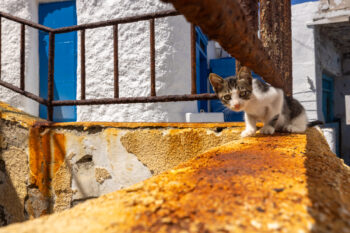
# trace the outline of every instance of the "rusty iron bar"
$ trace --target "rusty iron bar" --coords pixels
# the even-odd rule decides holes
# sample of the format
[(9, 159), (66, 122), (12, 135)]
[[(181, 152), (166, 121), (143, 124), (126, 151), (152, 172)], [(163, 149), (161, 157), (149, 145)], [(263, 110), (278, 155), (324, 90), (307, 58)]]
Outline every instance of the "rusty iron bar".
[(47, 32), (51, 32), (55, 29), (53, 29), (49, 27), (44, 26), (37, 23), (17, 17), (11, 15), (3, 12), (0, 12), (0, 17), (6, 18), (10, 20), (14, 21), (21, 24), (24, 24), (33, 28), (34, 28)]
[(0, 81), (1, 79), (1, 74), (2, 60), (1, 56), (2, 48), (2, 18), (0, 14)]
[(135, 22), (148, 20), (157, 18), (161, 18), (171, 16), (176, 16), (181, 14), (176, 11), (172, 10), (167, 10), (169, 11), (165, 11), (147, 14), (136, 16), (122, 18), (93, 23), (83, 24), (74, 26), (58, 28), (59, 29), (54, 29), (52, 30), (56, 33), (64, 33), (85, 29), (89, 29), (108, 26), (112, 26), (118, 24), (132, 23)]
[[(247, 17), (247, 22), (248, 20), (249, 25), (253, 31), (257, 33), (259, 29), (259, 24), (258, 13), (259, 9), (258, 0), (238, 0), (243, 11)], [(237, 59), (236, 62), (236, 74), (238, 74), (241, 68), (241, 65), (239, 61)]]
[(55, 33), (51, 32), (49, 34), (49, 52), (48, 71), (48, 101), (47, 110), (48, 108), (47, 115), (47, 120), (52, 121), (53, 119), (53, 107), (52, 103), (54, 99), (54, 67), (55, 47)]
[(21, 90), (25, 90), (25, 25), (23, 24), (21, 24), (20, 49), (20, 88)]
[(5, 87), (13, 91), (29, 98), (42, 104), (47, 105), (47, 101), (45, 99), (31, 93), (23, 90), (22, 89), (15, 86), (2, 80), (0, 80), (0, 85)]
[[(290, 3), (288, 4), (286, 0), (280, 1), (265, 0), (261, 0), (260, 3), (261, 40), (265, 49), (280, 71), (283, 84), (283, 89), (286, 94), (290, 96), (292, 93), (292, 74), (291, 33), (290, 12)], [(274, 23), (277, 21), (278, 23)]]
[(197, 94), (193, 95), (189, 94), (185, 95), (175, 95), (159, 96), (137, 97), (125, 97), (116, 99), (112, 98), (97, 99), (81, 100), (56, 100), (52, 101), (52, 106), (58, 106), (81, 105), (88, 105), (111, 104), (120, 104), (137, 103), (141, 103), (164, 102), (168, 102), (187, 101), (202, 100), (217, 99), (216, 94), (211, 94), (208, 93), (204, 94)]
[(81, 39), (80, 44), (81, 48), (81, 98), (83, 101), (86, 97), (86, 92), (85, 94), (86, 88), (86, 74), (85, 57), (85, 30), (84, 28), (81, 32), (80, 39)]
[(117, 24), (113, 26), (113, 36), (114, 54), (114, 98), (119, 98), (119, 68), (118, 51), (118, 24)]
[(196, 79), (196, 36), (195, 25), (193, 24), (191, 24), (191, 30), (190, 34), (191, 38), (190, 37), (191, 43), (191, 94), (197, 94)]
[(150, 57), (150, 61), (151, 81), (151, 91), (150, 95), (152, 96), (156, 96), (156, 92), (155, 73), (155, 21), (154, 19), (150, 19)]
[(200, 26), (204, 33), (214, 40), (218, 41), (223, 48), (234, 57), (238, 59), (243, 65), (248, 67), (267, 81), (274, 86), (281, 88), (283, 87), (283, 83), (280, 72), (272, 60), (270, 59), (257, 35), (252, 30), (248, 23), (247, 17), (243, 11), (238, 1), (239, 0), (208, 0), (204, 1), (200, 0), (162, 0), (163, 2), (172, 3), (176, 9), (186, 17), (188, 21), (196, 25)]
[(292, 45), (291, 14), (291, 1), (289, 0), (284, 0), (283, 8), (283, 26), (281, 32), (282, 30), (283, 46), (283, 57), (282, 59), (283, 63), (282, 69), (284, 76), (284, 84), (286, 93), (288, 96), (292, 96), (293, 92), (293, 70), (292, 65), (293, 67), (292, 54)]

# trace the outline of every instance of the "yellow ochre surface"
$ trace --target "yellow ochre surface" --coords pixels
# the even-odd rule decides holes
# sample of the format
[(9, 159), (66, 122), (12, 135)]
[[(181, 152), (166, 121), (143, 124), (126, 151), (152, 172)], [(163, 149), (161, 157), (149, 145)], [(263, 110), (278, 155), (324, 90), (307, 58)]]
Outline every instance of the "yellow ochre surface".
[(175, 168), (126, 189), (108, 194), (86, 202), (66, 211), (26, 222), (21, 224), (16, 224), (0, 229), (0, 233), (41, 232), (139, 232), (346, 232), (350, 230), (350, 169), (330, 151), (325, 139), (316, 128), (307, 130), (306, 134), (278, 134), (271, 136), (259, 136), (236, 140), (219, 147), (214, 148), (179, 165)]

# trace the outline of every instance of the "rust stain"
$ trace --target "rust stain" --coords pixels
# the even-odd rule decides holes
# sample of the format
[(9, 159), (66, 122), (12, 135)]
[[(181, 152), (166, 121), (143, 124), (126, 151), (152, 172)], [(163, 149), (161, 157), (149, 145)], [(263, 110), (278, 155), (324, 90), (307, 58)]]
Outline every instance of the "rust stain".
[(58, 170), (64, 161), (65, 156), (66, 152), (65, 145), (65, 136), (62, 134), (53, 133), (49, 130), (43, 130), (40, 128), (34, 127), (30, 128), (29, 141), (29, 157), (30, 179), (30, 183), (36, 186), (45, 197), (51, 196), (51, 181)]
[(52, 139), (53, 137), (53, 174), (52, 172), (53, 176), (54, 176), (63, 163), (65, 158), (66, 153), (66, 149), (65, 147), (66, 143), (66, 139), (64, 134), (62, 134), (54, 133)]
[(29, 136), (29, 157), (30, 179), (31, 183), (38, 187), (38, 188), (44, 196), (49, 196), (50, 178), (50, 171), (49, 167), (51, 162), (50, 141), (50, 132), (42, 134), (41, 129), (39, 128), (31, 128)]

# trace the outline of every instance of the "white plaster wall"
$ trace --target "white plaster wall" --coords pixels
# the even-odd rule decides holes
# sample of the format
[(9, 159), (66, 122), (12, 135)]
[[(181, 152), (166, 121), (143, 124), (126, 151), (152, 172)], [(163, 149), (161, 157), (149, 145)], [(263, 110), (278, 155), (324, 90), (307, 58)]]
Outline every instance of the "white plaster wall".
[[(2, 55), (1, 78), (3, 80), (19, 87), (20, 67), (20, 24), (12, 22), (3, 18), (2, 21)], [(39, 88), (38, 62), (38, 31), (29, 27), (26, 27), (26, 40), (25, 44), (26, 50), (25, 62), (26, 90), (35, 94), (38, 94)], [(36, 0), (0, 0), (0, 10), (7, 13), (26, 19), (37, 22), (37, 5)], [(6, 102), (31, 114), (38, 115), (38, 105), (37, 103), (10, 90), (1, 86), (0, 89), (0, 100)]]
[(306, 2), (308, 3), (297, 4), (292, 6), (292, 45), (293, 67), (293, 96), (302, 103), (306, 110), (309, 120), (314, 120), (318, 118), (317, 99), (317, 93), (316, 89), (317, 85), (317, 79), (315, 67), (316, 62), (315, 55), (315, 47), (314, 32), (313, 28), (307, 27), (307, 23), (311, 22), (314, 14), (318, 9), (318, 2)]
[[(164, 19), (157, 19), (155, 24), (156, 32), (156, 87), (157, 95), (178, 94), (190, 94), (190, 26), (182, 16)], [(146, 21), (119, 26), (119, 79), (120, 97), (148, 96), (150, 92), (150, 72), (149, 23)], [(83, 106), (77, 108), (78, 121), (185, 121), (185, 112), (197, 112), (196, 102), (181, 102), (175, 103), (128, 104), (101, 106)], [(96, 98), (113, 97), (113, 47), (112, 27), (89, 30), (86, 33), (86, 68), (87, 80), (86, 92), (87, 98)], [(121, 0), (91, 1), (77, 0), (77, 12), (79, 24), (143, 14), (168, 9), (172, 7), (154, 0), (140, 1)], [(78, 89), (77, 98), (80, 98), (80, 64), (78, 64)]]
[[(115, 130), (110, 130), (106, 129), (102, 134), (87, 134), (82, 141), (81, 136), (74, 135), (63, 131), (67, 138), (67, 161), (72, 169), (72, 188), (74, 193), (72, 201), (95, 197), (130, 186), (151, 177), (152, 175), (150, 171), (146, 166), (142, 164), (134, 154), (128, 153), (121, 143), (120, 138), (127, 132), (125, 131), (116, 132)], [(100, 184), (97, 180), (95, 174), (98, 168), (104, 169), (109, 173), (110, 177)], [(91, 156), (91, 162), (81, 163), (82, 164), (76, 163), (86, 156)]]

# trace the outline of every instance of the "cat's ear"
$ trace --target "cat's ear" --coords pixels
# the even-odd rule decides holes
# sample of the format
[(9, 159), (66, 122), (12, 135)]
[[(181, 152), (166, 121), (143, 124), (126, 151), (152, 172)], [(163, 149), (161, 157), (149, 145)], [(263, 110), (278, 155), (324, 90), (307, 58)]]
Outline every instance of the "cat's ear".
[(251, 72), (248, 67), (242, 66), (237, 75), (237, 79), (240, 80), (244, 80), (248, 81), (249, 84), (253, 83), (252, 82), (252, 76)]
[(213, 73), (211, 73), (209, 74), (209, 78), (211, 85), (212, 85), (215, 92), (218, 92), (222, 90), (224, 86), (224, 79), (218, 75)]

